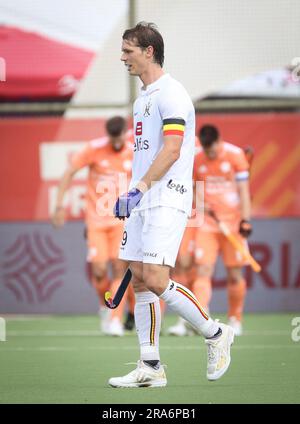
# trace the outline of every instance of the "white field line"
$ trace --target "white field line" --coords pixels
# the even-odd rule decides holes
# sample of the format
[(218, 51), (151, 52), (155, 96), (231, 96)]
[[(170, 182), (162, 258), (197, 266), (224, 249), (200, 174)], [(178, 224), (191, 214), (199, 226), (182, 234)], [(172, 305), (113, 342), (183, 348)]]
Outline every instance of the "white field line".
[(51, 315), (33, 315), (27, 314), (29, 315), (7, 314), (1, 314), (0, 312), (1, 317), (2, 317), (6, 320), (11, 322), (18, 321), (36, 321), (53, 319), (57, 319), (58, 317), (59, 316)]
[[(99, 330), (12, 330), (7, 332), (7, 337), (18, 337), (73, 337), (75, 336), (86, 337), (97, 336), (95, 337), (103, 336)], [(246, 336), (288, 336), (291, 334), (290, 330), (263, 330), (261, 331), (245, 331), (244, 334)], [(132, 333), (127, 335), (135, 335), (135, 332)]]
[[(20, 351), (20, 352), (29, 351), (45, 352), (60, 351), (106, 351), (125, 350), (138, 350), (138, 346), (133, 344), (132, 346), (92, 346), (72, 347), (50, 346), (28, 347), (5, 347), (5, 343), (1, 343), (0, 352), (6, 352), (11, 351), (15, 352)], [(255, 344), (236, 346), (231, 347), (234, 350), (264, 350), (287, 349), (300, 349), (300, 344), (295, 343), (293, 344), (277, 344), (269, 345)], [(206, 350), (206, 346), (196, 346), (192, 345), (178, 346), (160, 346), (160, 350), (184, 351), (189, 350), (193, 351)]]
[(19, 330), (15, 331), (11, 330), (13, 331), (7, 331), (7, 336), (20, 337), (66, 337), (71, 336), (69, 337), (78, 336), (88, 336), (86, 337), (95, 336), (103, 336), (100, 332), (99, 330)]

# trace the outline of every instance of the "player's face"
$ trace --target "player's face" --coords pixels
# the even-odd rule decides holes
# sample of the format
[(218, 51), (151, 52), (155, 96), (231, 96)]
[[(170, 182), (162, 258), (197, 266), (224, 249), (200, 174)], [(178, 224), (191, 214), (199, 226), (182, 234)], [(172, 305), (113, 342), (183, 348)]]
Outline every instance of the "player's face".
[(123, 40), (122, 45), (122, 52), (121, 59), (124, 63), (127, 68), (130, 75), (138, 76), (142, 75), (146, 68), (148, 63), (147, 56), (147, 49), (142, 49), (136, 45), (136, 41), (127, 40)]
[(209, 158), (207, 159), (213, 160), (217, 158), (218, 156), (220, 144), (218, 141), (216, 141), (209, 147), (203, 148), (204, 151), (206, 156)]
[(119, 151), (124, 147), (126, 140), (126, 131), (124, 131), (117, 137), (111, 137), (110, 140), (111, 145), (114, 151)]

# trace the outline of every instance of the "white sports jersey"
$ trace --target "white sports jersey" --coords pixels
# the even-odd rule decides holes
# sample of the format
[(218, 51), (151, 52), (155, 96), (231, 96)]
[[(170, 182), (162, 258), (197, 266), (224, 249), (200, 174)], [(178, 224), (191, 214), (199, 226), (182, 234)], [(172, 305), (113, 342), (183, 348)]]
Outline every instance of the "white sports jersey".
[(195, 148), (195, 111), (191, 99), (182, 85), (168, 74), (165, 74), (155, 82), (140, 90), (140, 94), (134, 104), (133, 112), (134, 116), (134, 134), (135, 138), (132, 177), (130, 189), (134, 187), (145, 174), (163, 147), (163, 136), (176, 134), (184, 136), (179, 159), (173, 164), (167, 173), (146, 192), (137, 208), (140, 210), (158, 206), (166, 206), (182, 210), (190, 215), (192, 204), (192, 178)]

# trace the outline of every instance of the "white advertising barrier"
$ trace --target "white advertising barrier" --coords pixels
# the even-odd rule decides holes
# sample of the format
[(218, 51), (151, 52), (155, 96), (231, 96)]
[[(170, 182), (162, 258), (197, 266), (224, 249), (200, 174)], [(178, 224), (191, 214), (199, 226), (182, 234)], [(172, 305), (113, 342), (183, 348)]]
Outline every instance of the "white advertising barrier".
[(0, 317), (0, 342), (6, 341), (6, 323), (4, 318)]
[[(94, 290), (89, 282), (84, 235), (84, 225), (80, 222), (69, 222), (63, 229), (55, 230), (49, 223), (0, 223), (0, 315), (12, 313), (31, 313), (60, 314), (97, 313), (98, 301)], [(249, 267), (245, 270), (248, 286), (248, 291), (245, 308), (247, 312), (300, 311), (300, 265), (299, 261), (300, 241), (300, 219), (275, 219), (271, 220), (254, 220), (254, 233), (250, 240), (250, 248), (254, 256), (262, 266), (261, 274), (255, 274)], [(227, 311), (227, 297), (225, 272), (220, 260), (216, 269), (211, 309), (212, 313)]]

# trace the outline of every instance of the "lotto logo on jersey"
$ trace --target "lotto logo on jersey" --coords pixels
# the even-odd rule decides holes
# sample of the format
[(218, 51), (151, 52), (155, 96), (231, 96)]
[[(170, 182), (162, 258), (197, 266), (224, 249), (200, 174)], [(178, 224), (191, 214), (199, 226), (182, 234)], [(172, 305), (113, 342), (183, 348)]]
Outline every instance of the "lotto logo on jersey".
[(142, 135), (142, 123), (140, 120), (138, 123), (137, 121), (136, 128), (136, 135), (138, 136)]

